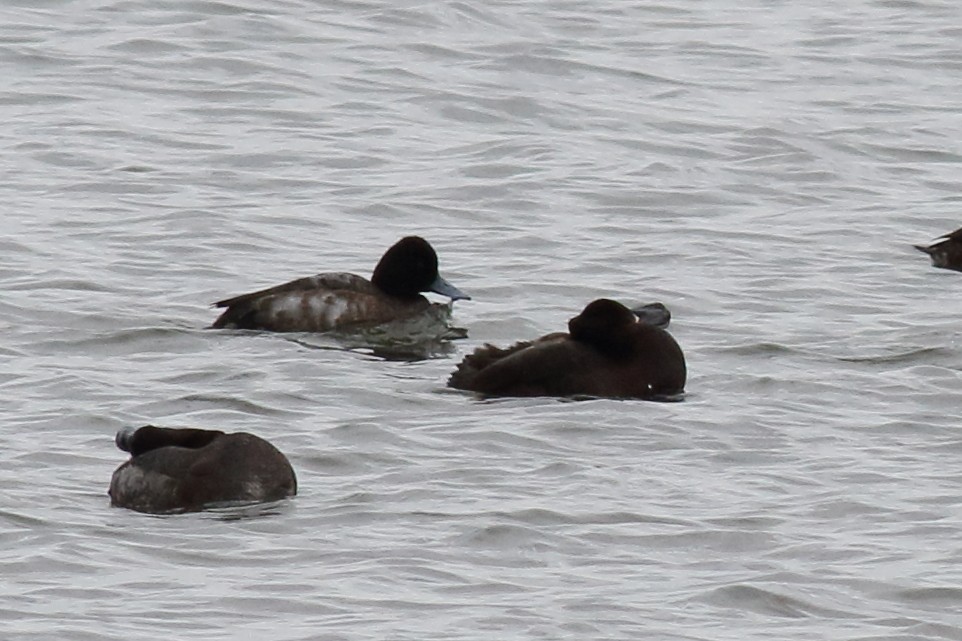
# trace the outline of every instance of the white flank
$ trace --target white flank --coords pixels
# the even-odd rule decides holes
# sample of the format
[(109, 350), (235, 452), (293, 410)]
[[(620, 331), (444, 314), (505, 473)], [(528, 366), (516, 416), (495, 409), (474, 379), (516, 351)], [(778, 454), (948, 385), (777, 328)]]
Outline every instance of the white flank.
[(347, 301), (335, 295), (328, 295), (322, 299), (318, 298), (313, 298), (311, 302), (312, 311), (318, 318), (322, 318), (325, 326), (331, 328), (335, 327), (340, 319), (349, 309), (349, 305)]

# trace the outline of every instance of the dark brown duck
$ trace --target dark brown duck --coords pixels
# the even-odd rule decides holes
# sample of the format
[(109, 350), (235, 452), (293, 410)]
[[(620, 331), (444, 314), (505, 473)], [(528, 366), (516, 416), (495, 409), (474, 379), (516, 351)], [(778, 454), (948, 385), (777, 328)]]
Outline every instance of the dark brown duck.
[(189, 428), (163, 428), (149, 425), (138, 428), (125, 428), (116, 435), (117, 447), (131, 453), (131, 458), (113, 473), (109, 490), (112, 505), (148, 513), (162, 513), (195, 511), (226, 504), (268, 502), (295, 495), (297, 487), (295, 474), (287, 458), (265, 439), (246, 433), (227, 434), (221, 431)]
[(916, 249), (929, 255), (934, 266), (940, 268), (962, 271), (962, 228), (938, 237), (936, 240), (943, 239), (928, 246), (914, 245)]
[(520, 342), (508, 348), (485, 345), (463, 359), (448, 381), (449, 386), (490, 396), (582, 396), (651, 399), (674, 396), (683, 392), (686, 380), (686, 364), (682, 350), (670, 334), (658, 325), (666, 325), (670, 314), (662, 305), (649, 306), (637, 313), (612, 300), (600, 299), (592, 302), (568, 323), (569, 332), (550, 334), (531, 342)]

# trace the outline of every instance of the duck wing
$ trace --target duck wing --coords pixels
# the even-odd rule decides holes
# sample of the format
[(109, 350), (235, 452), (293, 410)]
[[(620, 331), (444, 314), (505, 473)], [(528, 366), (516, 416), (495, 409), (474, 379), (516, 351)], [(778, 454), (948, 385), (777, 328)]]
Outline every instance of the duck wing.
[(262, 329), (277, 331), (326, 331), (334, 328), (347, 312), (347, 318), (362, 317), (363, 308), (384, 297), (377, 288), (363, 277), (345, 273), (331, 273), (302, 278), (281, 285), (219, 301), (213, 305), (227, 308), (212, 324), (211, 328)]
[(951, 232), (942, 235), (936, 238), (939, 239), (947, 239), (955, 241), (962, 241), (962, 227)]
[(520, 342), (506, 348), (485, 345), (464, 358), (449, 378), (448, 385), (455, 388), (495, 396), (562, 396), (577, 392), (570, 392), (569, 374), (580, 370), (583, 364), (585, 349), (572, 340), (564, 332), (543, 337), (533, 342)]
[(358, 275), (347, 273), (324, 273), (301, 278), (279, 285), (215, 302), (212, 306), (220, 308), (247, 304), (258, 299), (284, 293), (305, 292), (322, 290), (333, 291), (345, 290), (363, 293), (377, 293), (377, 288), (366, 279)]

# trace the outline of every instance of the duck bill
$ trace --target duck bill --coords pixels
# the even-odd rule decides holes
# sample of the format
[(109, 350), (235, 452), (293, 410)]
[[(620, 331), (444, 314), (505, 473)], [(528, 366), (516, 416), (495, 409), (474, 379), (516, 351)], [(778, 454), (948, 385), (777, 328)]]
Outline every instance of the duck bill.
[(139, 427), (127, 426), (117, 432), (115, 439), (115, 443), (120, 450), (128, 452), (131, 452), (133, 438)]
[(653, 303), (631, 310), (638, 319), (639, 323), (665, 329), (670, 324), (671, 314), (667, 307), (660, 303)]
[(439, 275), (433, 283), (429, 286), (428, 290), (435, 293), (449, 297), (452, 301), (463, 300), (469, 300), (472, 298), (461, 291), (456, 287), (444, 279)]

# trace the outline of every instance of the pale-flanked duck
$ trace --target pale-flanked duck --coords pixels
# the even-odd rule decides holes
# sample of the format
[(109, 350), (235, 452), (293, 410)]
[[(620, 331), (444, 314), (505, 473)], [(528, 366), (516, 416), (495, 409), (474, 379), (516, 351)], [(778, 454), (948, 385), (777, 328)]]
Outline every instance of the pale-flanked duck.
[(420, 293), (430, 291), (446, 296), (453, 301), (470, 298), (439, 275), (437, 253), (423, 237), (411, 236), (402, 239), (386, 251), (378, 263), (370, 280), (351, 273), (324, 273), (299, 279), (281, 285), (215, 302), (214, 306), (227, 309), (213, 322), (212, 328), (255, 329), (283, 332), (321, 332), (363, 324), (374, 325), (407, 318), (427, 311), (432, 304)]

